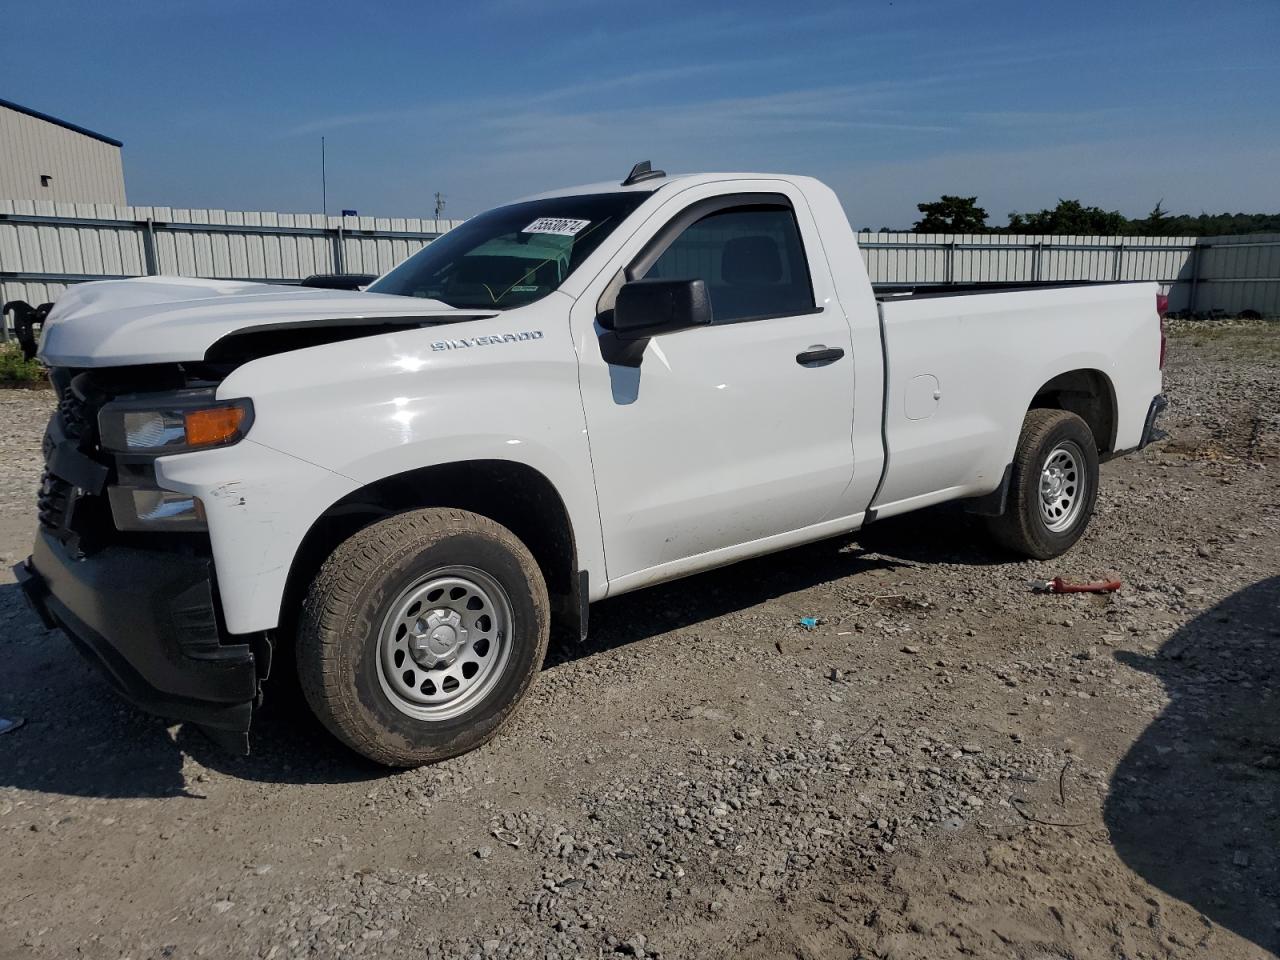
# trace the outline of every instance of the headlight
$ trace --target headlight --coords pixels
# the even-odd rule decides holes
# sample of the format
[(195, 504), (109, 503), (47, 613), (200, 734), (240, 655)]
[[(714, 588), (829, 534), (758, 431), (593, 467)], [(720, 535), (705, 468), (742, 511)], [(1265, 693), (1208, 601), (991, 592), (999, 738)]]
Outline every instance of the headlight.
[(155, 488), (115, 486), (107, 488), (113, 520), (117, 528), (122, 531), (202, 531), (207, 528), (203, 504), (192, 495)]
[(162, 455), (233, 444), (244, 436), (252, 423), (252, 403), (246, 399), (215, 401), (212, 390), (196, 390), (158, 396), (119, 399), (104, 405), (99, 415), (101, 441), (104, 448), (120, 454)]

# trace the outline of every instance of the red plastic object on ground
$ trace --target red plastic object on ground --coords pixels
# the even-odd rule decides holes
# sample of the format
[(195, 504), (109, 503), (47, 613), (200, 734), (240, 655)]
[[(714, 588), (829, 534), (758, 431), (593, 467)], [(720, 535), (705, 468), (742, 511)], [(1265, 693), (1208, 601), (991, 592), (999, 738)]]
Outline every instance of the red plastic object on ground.
[(1099, 581), (1080, 584), (1067, 581), (1061, 577), (1057, 577), (1052, 580), (1035, 585), (1037, 592), (1042, 592), (1058, 594), (1077, 593), (1105, 593), (1117, 591), (1121, 588), (1122, 582), (1118, 580)]

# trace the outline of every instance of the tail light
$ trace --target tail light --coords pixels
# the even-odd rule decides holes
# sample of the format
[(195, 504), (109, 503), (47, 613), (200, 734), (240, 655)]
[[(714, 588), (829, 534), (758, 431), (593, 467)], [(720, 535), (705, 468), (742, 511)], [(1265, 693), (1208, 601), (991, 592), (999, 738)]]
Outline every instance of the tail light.
[(1168, 295), (1164, 293), (1156, 293), (1156, 308), (1160, 330), (1159, 370), (1163, 370), (1165, 366), (1167, 345), (1167, 341), (1165, 329), (1165, 315), (1168, 310)]

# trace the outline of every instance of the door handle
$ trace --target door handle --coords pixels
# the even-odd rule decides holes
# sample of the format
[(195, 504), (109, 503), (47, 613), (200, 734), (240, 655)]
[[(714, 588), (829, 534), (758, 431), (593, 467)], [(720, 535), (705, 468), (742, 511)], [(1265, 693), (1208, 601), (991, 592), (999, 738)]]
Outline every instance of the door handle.
[(803, 366), (810, 367), (823, 366), (834, 362), (842, 358), (845, 352), (842, 348), (829, 348), (824, 345), (812, 345), (809, 349), (796, 355), (796, 362)]

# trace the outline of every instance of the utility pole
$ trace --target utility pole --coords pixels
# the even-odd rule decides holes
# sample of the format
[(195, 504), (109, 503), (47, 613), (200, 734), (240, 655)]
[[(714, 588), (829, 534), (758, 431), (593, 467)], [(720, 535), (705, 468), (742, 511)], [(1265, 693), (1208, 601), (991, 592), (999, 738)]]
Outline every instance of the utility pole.
[(439, 220), (446, 205), (446, 198), (444, 194), (438, 191), (434, 193), (435, 202), (434, 215), (435, 219)]
[(325, 162), (325, 137), (321, 136), (321, 161), (322, 183), (322, 213), (327, 216), (327, 186)]

